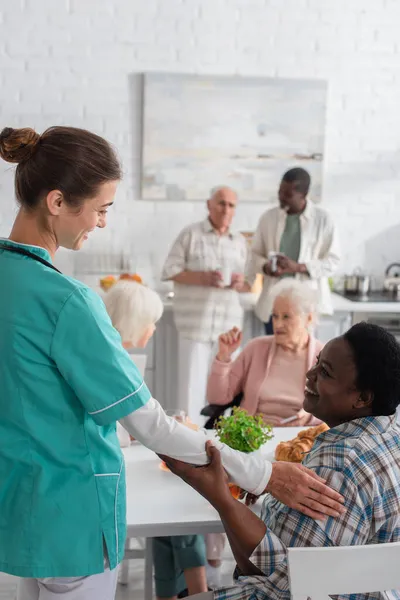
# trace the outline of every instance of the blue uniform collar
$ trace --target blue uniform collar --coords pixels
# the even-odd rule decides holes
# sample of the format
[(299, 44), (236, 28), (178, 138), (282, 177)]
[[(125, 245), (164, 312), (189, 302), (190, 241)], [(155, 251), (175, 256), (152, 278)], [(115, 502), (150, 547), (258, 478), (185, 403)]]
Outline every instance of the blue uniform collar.
[(50, 255), (48, 251), (43, 248), (39, 246), (34, 246), (26, 244), (19, 243), (12, 241), (7, 238), (0, 238), (0, 244), (9, 246), (13, 247), (20, 247), (51, 263), (53, 262)]

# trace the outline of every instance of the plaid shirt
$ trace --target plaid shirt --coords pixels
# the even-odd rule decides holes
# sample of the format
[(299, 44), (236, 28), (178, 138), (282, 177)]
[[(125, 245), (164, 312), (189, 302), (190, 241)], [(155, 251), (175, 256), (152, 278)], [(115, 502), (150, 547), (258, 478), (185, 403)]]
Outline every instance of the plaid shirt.
[[(247, 256), (247, 244), (243, 235), (229, 231), (226, 235), (218, 235), (208, 219), (201, 222), (193, 224), (183, 229), (174, 243), (165, 262), (162, 273), (162, 280), (168, 280), (183, 271), (211, 271), (226, 267), (236, 273), (244, 273)], [(239, 293), (234, 290), (211, 287), (185, 285), (174, 283), (175, 296), (174, 301), (174, 318), (177, 329), (183, 337), (200, 342), (215, 342), (220, 334), (235, 326), (242, 328), (243, 312)]]
[[(336, 427), (320, 435), (302, 463), (327, 480), (328, 484), (339, 491), (345, 498), (346, 513), (338, 518), (329, 518), (325, 521), (316, 521), (284, 505), (271, 497), (267, 497), (263, 506), (262, 517), (268, 528), (266, 535), (249, 559), (264, 573), (264, 576), (239, 577), (236, 586), (221, 589), (215, 593), (215, 599), (290, 600), (288, 578), (287, 547), (317, 547), (373, 544), (400, 541), (400, 429), (396, 423), (396, 416), (361, 418)], [(382, 600), (386, 598), (400, 599), (400, 590), (386, 593), (355, 594), (336, 598), (356, 600)]]

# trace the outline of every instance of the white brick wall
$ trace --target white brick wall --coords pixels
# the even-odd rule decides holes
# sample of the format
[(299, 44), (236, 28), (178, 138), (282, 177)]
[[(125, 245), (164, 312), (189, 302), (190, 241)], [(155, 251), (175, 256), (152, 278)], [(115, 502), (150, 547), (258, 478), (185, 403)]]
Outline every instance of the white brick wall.
[[(119, 190), (116, 206), (111, 211), (109, 228), (94, 237), (90, 248), (106, 247), (113, 251), (129, 247), (137, 254), (139, 267), (148, 272), (150, 262), (158, 269), (169, 244), (183, 225), (202, 216), (205, 208), (199, 204), (150, 203), (138, 201), (139, 146), (138, 103), (134, 74), (146, 70), (268, 76), (326, 78), (330, 81), (327, 121), (324, 205), (333, 213), (340, 228), (344, 252), (343, 271), (361, 264), (379, 276), (387, 262), (400, 258), (400, 205), (399, 190), (400, 168), (400, 40), (398, 36), (400, 0), (167, 0), (0, 0), (0, 126), (33, 126), (39, 131), (53, 124), (68, 124), (86, 127), (104, 135), (116, 144), (124, 164), (125, 178)], [(11, 172), (8, 165), (0, 164), (0, 235), (7, 235), (14, 213)], [(254, 228), (264, 207), (260, 203), (239, 207), (236, 225), (244, 229)]]

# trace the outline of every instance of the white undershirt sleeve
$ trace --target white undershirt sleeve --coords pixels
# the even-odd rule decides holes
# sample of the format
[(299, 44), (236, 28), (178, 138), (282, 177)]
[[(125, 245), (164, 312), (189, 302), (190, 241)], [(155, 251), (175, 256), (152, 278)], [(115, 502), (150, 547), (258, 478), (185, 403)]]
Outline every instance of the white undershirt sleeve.
[[(209, 437), (206, 430), (195, 431), (179, 423), (174, 419), (167, 416), (157, 400), (151, 398), (146, 404), (120, 420), (120, 424), (136, 439), (151, 450), (194, 465), (203, 465), (207, 463), (208, 459), (205, 449), (205, 443)], [(272, 469), (271, 463), (264, 458), (260, 452), (255, 452), (248, 454), (236, 451), (213, 438), (213, 443), (221, 453), (222, 463), (229, 476), (230, 480), (242, 488), (256, 495), (263, 493), (269, 481)]]

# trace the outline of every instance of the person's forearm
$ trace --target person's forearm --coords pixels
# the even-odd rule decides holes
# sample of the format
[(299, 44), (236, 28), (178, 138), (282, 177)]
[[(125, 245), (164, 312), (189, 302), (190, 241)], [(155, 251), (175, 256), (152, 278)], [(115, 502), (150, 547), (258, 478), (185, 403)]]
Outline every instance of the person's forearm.
[(207, 399), (209, 404), (212, 405), (225, 406), (231, 403), (235, 395), (231, 393), (229, 382), (229, 375), (223, 376), (216, 374), (210, 374), (209, 378), (209, 382), (207, 388)]
[[(120, 420), (121, 425), (136, 439), (153, 451), (195, 465), (203, 465), (208, 463), (208, 459), (205, 449), (205, 444), (208, 438), (204, 430), (195, 431), (179, 423), (175, 419), (167, 417), (160, 404), (152, 397), (146, 404), (126, 417)], [(266, 487), (271, 475), (272, 465), (258, 452), (248, 454), (236, 451), (215, 439), (213, 442), (216, 448), (220, 450), (223, 465), (231, 480), (242, 488), (256, 495), (260, 495)]]
[(204, 271), (193, 271), (185, 270), (176, 275), (171, 278), (171, 280), (177, 283), (187, 285), (194, 285), (201, 286), (205, 285), (204, 278)]
[(239, 541), (237, 539), (232, 533), (227, 526), (226, 523), (223, 523), (226, 535), (237, 565), (238, 570), (240, 575), (248, 576), (255, 575), (263, 575), (263, 573), (251, 562), (249, 558), (244, 555), (242, 548)]
[(232, 364), (230, 354), (225, 355), (218, 353), (215, 361), (213, 361), (208, 378), (207, 385), (207, 399), (209, 404), (214, 404), (223, 406), (229, 404), (240, 391), (241, 380), (235, 376), (234, 380), (231, 376), (231, 371), (230, 367)]
[(259, 570), (249, 559), (249, 558), (265, 536), (266, 530), (266, 526), (262, 520), (258, 517), (244, 504), (228, 496), (214, 506), (219, 513), (225, 529), (233, 553), (238, 566), (243, 575), (262, 574)]

